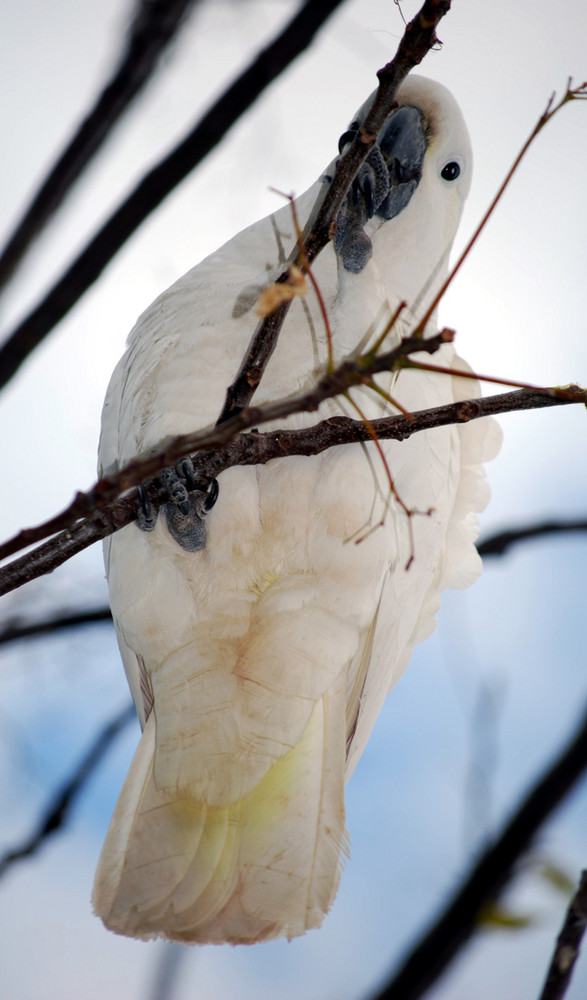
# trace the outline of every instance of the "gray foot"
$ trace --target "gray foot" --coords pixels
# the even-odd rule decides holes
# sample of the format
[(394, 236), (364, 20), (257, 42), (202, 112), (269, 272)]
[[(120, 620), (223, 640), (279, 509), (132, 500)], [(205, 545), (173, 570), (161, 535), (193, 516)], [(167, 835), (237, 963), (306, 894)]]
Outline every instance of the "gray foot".
[[(337, 218), (337, 229), (334, 241), (335, 249), (346, 271), (359, 274), (371, 258), (373, 250), (370, 238), (364, 231), (365, 224), (375, 216), (387, 221), (395, 217), (406, 208), (422, 176), (422, 167), (428, 144), (423, 116), (418, 108), (407, 105), (397, 109), (388, 120), (353, 182)], [(360, 120), (355, 120), (341, 138), (338, 151), (343, 154), (353, 140), (360, 125)]]
[[(219, 492), (217, 479), (211, 479), (205, 489), (196, 485), (192, 463), (189, 458), (181, 461), (176, 468), (172, 467), (163, 470), (158, 477), (169, 498), (161, 507), (169, 532), (178, 544), (186, 551), (193, 552), (206, 548), (206, 531), (205, 518), (216, 502)], [(139, 487), (140, 507), (136, 523), (142, 531), (152, 531), (155, 527), (157, 516), (143, 489)]]
[(371, 240), (364, 230), (366, 223), (372, 218), (380, 204), (385, 201), (389, 193), (390, 185), (388, 168), (378, 146), (374, 146), (350, 187), (349, 192), (337, 218), (337, 228), (334, 241), (335, 251), (342, 261), (345, 269), (352, 273), (360, 273), (371, 258), (373, 250)]

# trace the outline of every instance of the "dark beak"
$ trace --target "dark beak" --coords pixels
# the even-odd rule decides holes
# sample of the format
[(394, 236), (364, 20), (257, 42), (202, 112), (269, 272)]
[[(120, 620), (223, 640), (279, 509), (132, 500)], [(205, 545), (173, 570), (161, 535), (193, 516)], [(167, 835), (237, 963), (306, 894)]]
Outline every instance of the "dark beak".
[(398, 215), (408, 204), (422, 176), (422, 168), (427, 146), (423, 116), (420, 110), (412, 106), (404, 106), (397, 109), (384, 127), (378, 141), (378, 145), (388, 170), (390, 187), (387, 195), (376, 209), (376, 214), (385, 219), (390, 219)]

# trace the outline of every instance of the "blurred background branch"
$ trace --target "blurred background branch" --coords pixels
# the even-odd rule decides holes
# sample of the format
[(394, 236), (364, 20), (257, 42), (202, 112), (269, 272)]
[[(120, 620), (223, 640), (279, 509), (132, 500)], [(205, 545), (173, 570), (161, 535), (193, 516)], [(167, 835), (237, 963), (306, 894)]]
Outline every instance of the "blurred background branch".
[(260, 95), (311, 43), (316, 33), (343, 0), (306, 0), (297, 13), (270, 45), (261, 50), (245, 71), (241, 73), (179, 144), (154, 167), (144, 175), (141, 181), (104, 224), (47, 294), (5, 339), (0, 349), (0, 388), (5, 386), (28, 357), (94, 282), (131, 235), (166, 197), (208, 154), (221, 141), (232, 126)]
[(30, 246), (38, 237), (71, 190), (80, 175), (109, 136), (118, 121), (142, 88), (154, 74), (161, 56), (182, 25), (184, 19), (199, 0), (138, 0), (122, 53), (115, 71), (67, 145), (53, 165), (9, 237), (0, 255), (0, 291), (9, 281), (19, 266)]
[(49, 804), (43, 811), (33, 830), (18, 846), (5, 852), (0, 858), (0, 878), (14, 864), (32, 856), (37, 852), (48, 838), (64, 828), (69, 818), (71, 810), (77, 798), (102, 760), (121, 730), (129, 724), (136, 716), (134, 705), (130, 704), (105, 724), (64, 783), (54, 794)]

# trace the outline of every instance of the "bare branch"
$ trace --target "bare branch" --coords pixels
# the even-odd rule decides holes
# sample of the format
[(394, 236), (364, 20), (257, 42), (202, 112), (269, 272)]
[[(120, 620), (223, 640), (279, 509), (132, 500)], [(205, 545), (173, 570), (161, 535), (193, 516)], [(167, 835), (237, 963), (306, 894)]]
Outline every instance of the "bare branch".
[(528, 150), (547, 123), (554, 117), (561, 108), (572, 101), (587, 99), (587, 81), (576, 87), (571, 86), (573, 81), (569, 78), (565, 92), (559, 101), (555, 104), (555, 93), (551, 97), (544, 111), (526, 140), (476, 229), (449, 274), (432, 301), (420, 323), (419, 329), (424, 329), (450, 285), (474, 246), (503, 195)]
[(19, 616), (8, 620), (0, 632), (0, 646), (14, 642), (33, 638), (82, 626), (107, 622), (111, 622), (112, 618), (111, 612), (108, 606), (76, 612), (63, 612), (48, 619), (26, 622), (22, 622)]
[(159, 951), (159, 958), (154, 974), (150, 979), (149, 990), (146, 1000), (172, 1000), (180, 994), (175, 991), (183, 965), (190, 952), (189, 947), (182, 943), (169, 941), (160, 942)]
[(35, 829), (22, 844), (5, 853), (0, 859), (0, 878), (15, 863), (36, 853), (47, 838), (61, 828), (66, 822), (69, 812), (77, 797), (85, 786), (91, 774), (102, 760), (118, 733), (136, 717), (134, 705), (130, 704), (102, 728), (87, 752), (76, 766), (70, 776), (55, 794), (52, 801), (40, 817)]
[(146, 174), (132, 193), (118, 208), (44, 298), (7, 338), (0, 350), (0, 388), (7, 384), (28, 356), (67, 313), (99, 276), (111, 259), (143, 221), (188, 174), (218, 143), (229, 129), (265, 89), (311, 42), (315, 34), (342, 0), (308, 0), (299, 12), (271, 44), (261, 51), (251, 64), (229, 87), (204, 117), (175, 149)]
[(566, 746), (555, 760), (538, 779), (494, 842), (485, 850), (462, 880), (454, 893), (433, 923), (403, 961), (399, 969), (380, 991), (371, 1000), (417, 1000), (439, 978), (458, 952), (476, 931), (482, 910), (497, 899), (514, 876), (517, 862), (528, 849), (540, 828), (562, 802), (587, 769), (587, 711)]
[[(181, 454), (187, 453), (196, 441), (204, 451), (193, 454), (195, 475), (216, 476), (233, 465), (264, 464), (272, 459), (289, 455), (316, 455), (330, 447), (362, 441), (372, 441), (372, 429), (381, 440), (392, 439), (403, 440), (420, 431), (451, 424), (465, 423), (484, 416), (573, 403), (586, 403), (585, 390), (571, 387), (566, 389), (522, 390), (415, 412), (408, 418), (401, 415), (372, 421), (369, 426), (346, 417), (334, 417), (302, 430), (241, 434), (228, 444), (215, 446), (233, 425), (254, 427), (262, 420), (273, 420), (276, 408), (285, 408), (288, 401), (255, 408), (249, 407), (224, 425), (211, 431), (176, 439), (164, 452), (142, 462), (131, 463), (125, 470), (127, 486), (117, 481), (117, 490), (127, 487), (135, 477), (141, 478), (146, 468), (148, 474), (154, 474), (150, 462), (161, 469), (175, 462)], [(73, 523), (72, 527), (0, 570), (0, 595), (7, 593), (37, 577), (52, 571), (80, 551), (136, 519), (137, 495), (133, 492), (121, 500), (97, 509), (86, 518)], [(95, 496), (104, 496), (111, 487), (109, 480), (102, 480), (91, 493), (77, 495), (86, 504)], [(156, 506), (167, 499), (155, 481), (145, 487), (150, 500)], [(20, 537), (30, 537), (32, 528), (8, 542), (12, 547)]]
[(587, 873), (585, 869), (581, 875), (580, 884), (568, 908), (562, 928), (558, 937), (555, 950), (543, 990), (540, 995), (539, 1000), (561, 1000), (566, 993), (579, 952), (581, 942), (587, 923)]
[[(101, 479), (88, 492), (77, 492), (71, 504), (59, 514), (35, 527), (22, 530), (0, 546), (0, 561), (60, 530), (78, 525), (78, 520), (104, 510), (122, 493), (145, 482), (163, 469), (196, 450), (203, 453), (194, 462), (194, 469), (201, 474), (203, 485), (233, 464), (252, 464), (283, 456), (283, 451), (270, 454), (270, 448), (263, 460), (254, 458), (261, 452), (250, 448), (250, 438), (242, 438), (242, 431), (298, 413), (316, 411), (322, 402), (365, 382), (366, 378), (383, 371), (398, 370), (411, 353), (435, 353), (443, 344), (453, 339), (453, 331), (445, 330), (425, 340), (407, 336), (392, 350), (376, 355), (370, 352), (365, 355), (344, 360), (335, 371), (326, 373), (311, 389), (301, 394), (257, 407), (249, 407), (215, 428), (177, 436), (162, 451), (132, 461), (119, 471)], [(549, 405), (545, 402), (534, 402), (537, 396), (567, 402), (587, 402), (587, 394), (578, 387), (552, 388), (525, 386), (531, 395), (507, 394), (501, 400), (516, 409)], [(110, 509), (112, 516), (109, 530), (105, 534), (122, 527), (134, 519), (133, 512), (136, 508), (136, 494), (129, 502)], [(394, 432), (395, 424), (381, 423), (382, 437), (399, 436), (406, 437), (418, 426), (410, 419), (409, 430)], [(164, 498), (154, 482), (146, 488), (150, 502), (157, 508)], [(240, 445), (233, 444), (230, 455), (222, 457), (215, 452), (234, 441), (241, 433)], [(350, 441), (358, 440), (352, 422), (349, 426)], [(314, 454), (301, 439), (304, 443), (304, 451), (290, 454)], [(454, 411), (458, 419), (462, 409), (459, 404)], [(335, 439), (332, 444), (349, 443), (344, 439)], [(445, 413), (445, 408), (436, 408), (432, 413)], [(469, 373), (463, 372), (458, 375), (467, 378)], [(321, 425), (313, 425), (316, 432)]]
[(494, 555), (503, 555), (510, 547), (519, 542), (552, 534), (560, 534), (572, 532), (587, 532), (587, 518), (567, 521), (547, 521), (537, 524), (502, 531), (491, 536), (477, 544), (478, 553), (483, 557)]
[[(103, 509), (125, 491), (144, 482), (192, 451), (206, 451), (219, 448), (232, 441), (241, 431), (300, 412), (317, 410), (321, 402), (344, 392), (353, 385), (361, 384), (365, 376), (386, 370), (392, 370), (399, 360), (412, 352), (434, 353), (453, 336), (450, 332), (443, 332), (425, 341), (407, 337), (393, 350), (374, 357), (370, 354), (356, 359), (350, 358), (340, 364), (336, 371), (327, 373), (307, 392), (260, 407), (249, 407), (214, 429), (208, 429), (176, 437), (160, 452), (134, 460), (117, 473), (101, 479), (86, 493), (78, 492), (67, 509), (37, 527), (24, 529), (0, 546), (0, 559), (4, 559), (18, 551), (58, 531), (72, 526), (81, 518)], [(229, 466), (215, 462), (213, 455), (207, 455), (203, 461), (196, 461), (197, 469), (207, 480)], [(154, 484), (148, 497), (156, 507), (160, 502), (158, 489)], [(121, 513), (122, 521), (113, 524), (113, 531), (128, 523), (127, 513)], [(250, 459), (239, 459), (228, 464), (252, 464)]]
[[(34, 639), (41, 636), (88, 625), (110, 623), (113, 619), (108, 606), (77, 612), (65, 612), (44, 620), (23, 622), (18, 618), (10, 619), (0, 633), (0, 646), (21, 640)], [(544, 522), (540, 524), (505, 530), (477, 543), (477, 550), (481, 556), (502, 555), (514, 544), (553, 534), (558, 535), (575, 532), (587, 532), (587, 520)]]
[(135, 16), (127, 35), (126, 44), (117, 68), (100, 94), (97, 100), (47, 175), (33, 199), (10, 236), (0, 256), (0, 290), (7, 284), (31, 245), (60, 206), (68, 193), (94, 155), (109, 135), (113, 127), (154, 72), (161, 55), (185, 20), (185, 15), (197, 0), (139, 0)]
[[(399, 87), (411, 69), (418, 65), (437, 41), (436, 26), (450, 8), (451, 0), (425, 0), (421, 10), (407, 26), (394, 58), (378, 72), (379, 86), (372, 106), (361, 128), (347, 152), (339, 160), (334, 178), (300, 248), (296, 250), (276, 282), (286, 282), (291, 261), (304, 272), (334, 235), (337, 217), (351, 183), (375, 142), (379, 133), (390, 113), (397, 105), (396, 97)], [(284, 302), (275, 312), (260, 323), (235, 379), (227, 391), (225, 403), (218, 419), (218, 424), (224, 423), (248, 405), (258, 386), (275, 346), (291, 302)]]
[[(110, 623), (112, 619), (111, 610), (106, 606), (77, 612), (63, 612), (50, 618), (36, 621), (24, 622), (19, 618), (10, 619), (0, 633), (0, 646), (11, 643), (88, 625)], [(477, 550), (482, 557), (504, 554), (513, 544), (553, 534), (558, 535), (574, 532), (587, 532), (587, 520), (569, 520), (544, 522), (540, 524), (505, 530), (477, 543)], [(278, 432), (283, 449), (289, 451), (286, 432)], [(340, 418), (339, 425), (344, 426), (347, 418)], [(336, 427), (336, 417), (329, 424)]]

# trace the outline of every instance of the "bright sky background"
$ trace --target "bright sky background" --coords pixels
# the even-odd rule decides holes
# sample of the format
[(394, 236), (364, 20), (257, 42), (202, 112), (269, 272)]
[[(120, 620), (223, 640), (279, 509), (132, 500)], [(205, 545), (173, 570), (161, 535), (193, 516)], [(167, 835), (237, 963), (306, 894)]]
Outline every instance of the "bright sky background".
[[(453, 885), (465, 861), (557, 749), (586, 701), (584, 583), (586, 535), (517, 547), (506, 559), (488, 562), (483, 578), (470, 592), (446, 594), (436, 634), (416, 652), (412, 665), (387, 704), (346, 796), (352, 852), (335, 906), (321, 929), (292, 944), (187, 949), (173, 1000), (364, 1000)], [(393, 0), (349, 0), (324, 28), (316, 44), (287, 71), (204, 164), (133, 237), (93, 288), (28, 363), (0, 399), (0, 443), (4, 481), (0, 536), (46, 518), (93, 481), (101, 404), (108, 378), (135, 318), (175, 278), (246, 225), (277, 207), (269, 186), (301, 194), (331, 159), (348, 120), (375, 85), (375, 72), (393, 53), (403, 25)], [(460, 353), (480, 372), (551, 384), (587, 381), (587, 339), (585, 331), (587, 104), (567, 106), (540, 136), (443, 307), (442, 320), (457, 329)], [(3, 994), (13, 1000), (150, 1000), (153, 976), (166, 946), (128, 941), (108, 933), (90, 912), (89, 897), (95, 862), (138, 735), (129, 729), (81, 798), (65, 835), (53, 839), (36, 858), (17, 867), (0, 883), (0, 959)], [(459, 239), (471, 232), (553, 90), (587, 78), (587, 8), (582, 0), (455, 1), (439, 32), (445, 46), (428, 57), (421, 71), (451, 87), (470, 126), (476, 161), (473, 185)], [(68, 202), (68, 209), (36, 249), (0, 316), (5, 329), (30, 305), (145, 170), (162, 156), (298, 5), (277, 0), (216, 0), (197, 10), (161, 69)], [(103, 81), (129, 17), (127, 0), (4, 0), (0, 41), (0, 124), (5, 143), (0, 165), (0, 230), (6, 232)], [(101, 726), (128, 698), (112, 630), (103, 627), (6, 650), (0, 666), (1, 845), (10, 847), (27, 833), (40, 809)], [(512, 1000), (537, 996), (566, 901), (537, 876), (540, 860), (555, 862), (575, 881), (587, 860), (587, 790), (584, 786), (547, 827), (508, 901), (514, 911), (534, 918), (529, 931), (485, 931), (430, 995), (437, 1000)], [(505, 444), (489, 471), (493, 494), (482, 532), (553, 515), (586, 516), (585, 411), (578, 407), (504, 417)], [(4, 602), (4, 614), (38, 615), (53, 609), (94, 605), (106, 599), (100, 550), (96, 547)], [(587, 996), (587, 959), (584, 954), (567, 1000)], [(411, 18), (419, 3), (405, 2), (404, 14)]]

